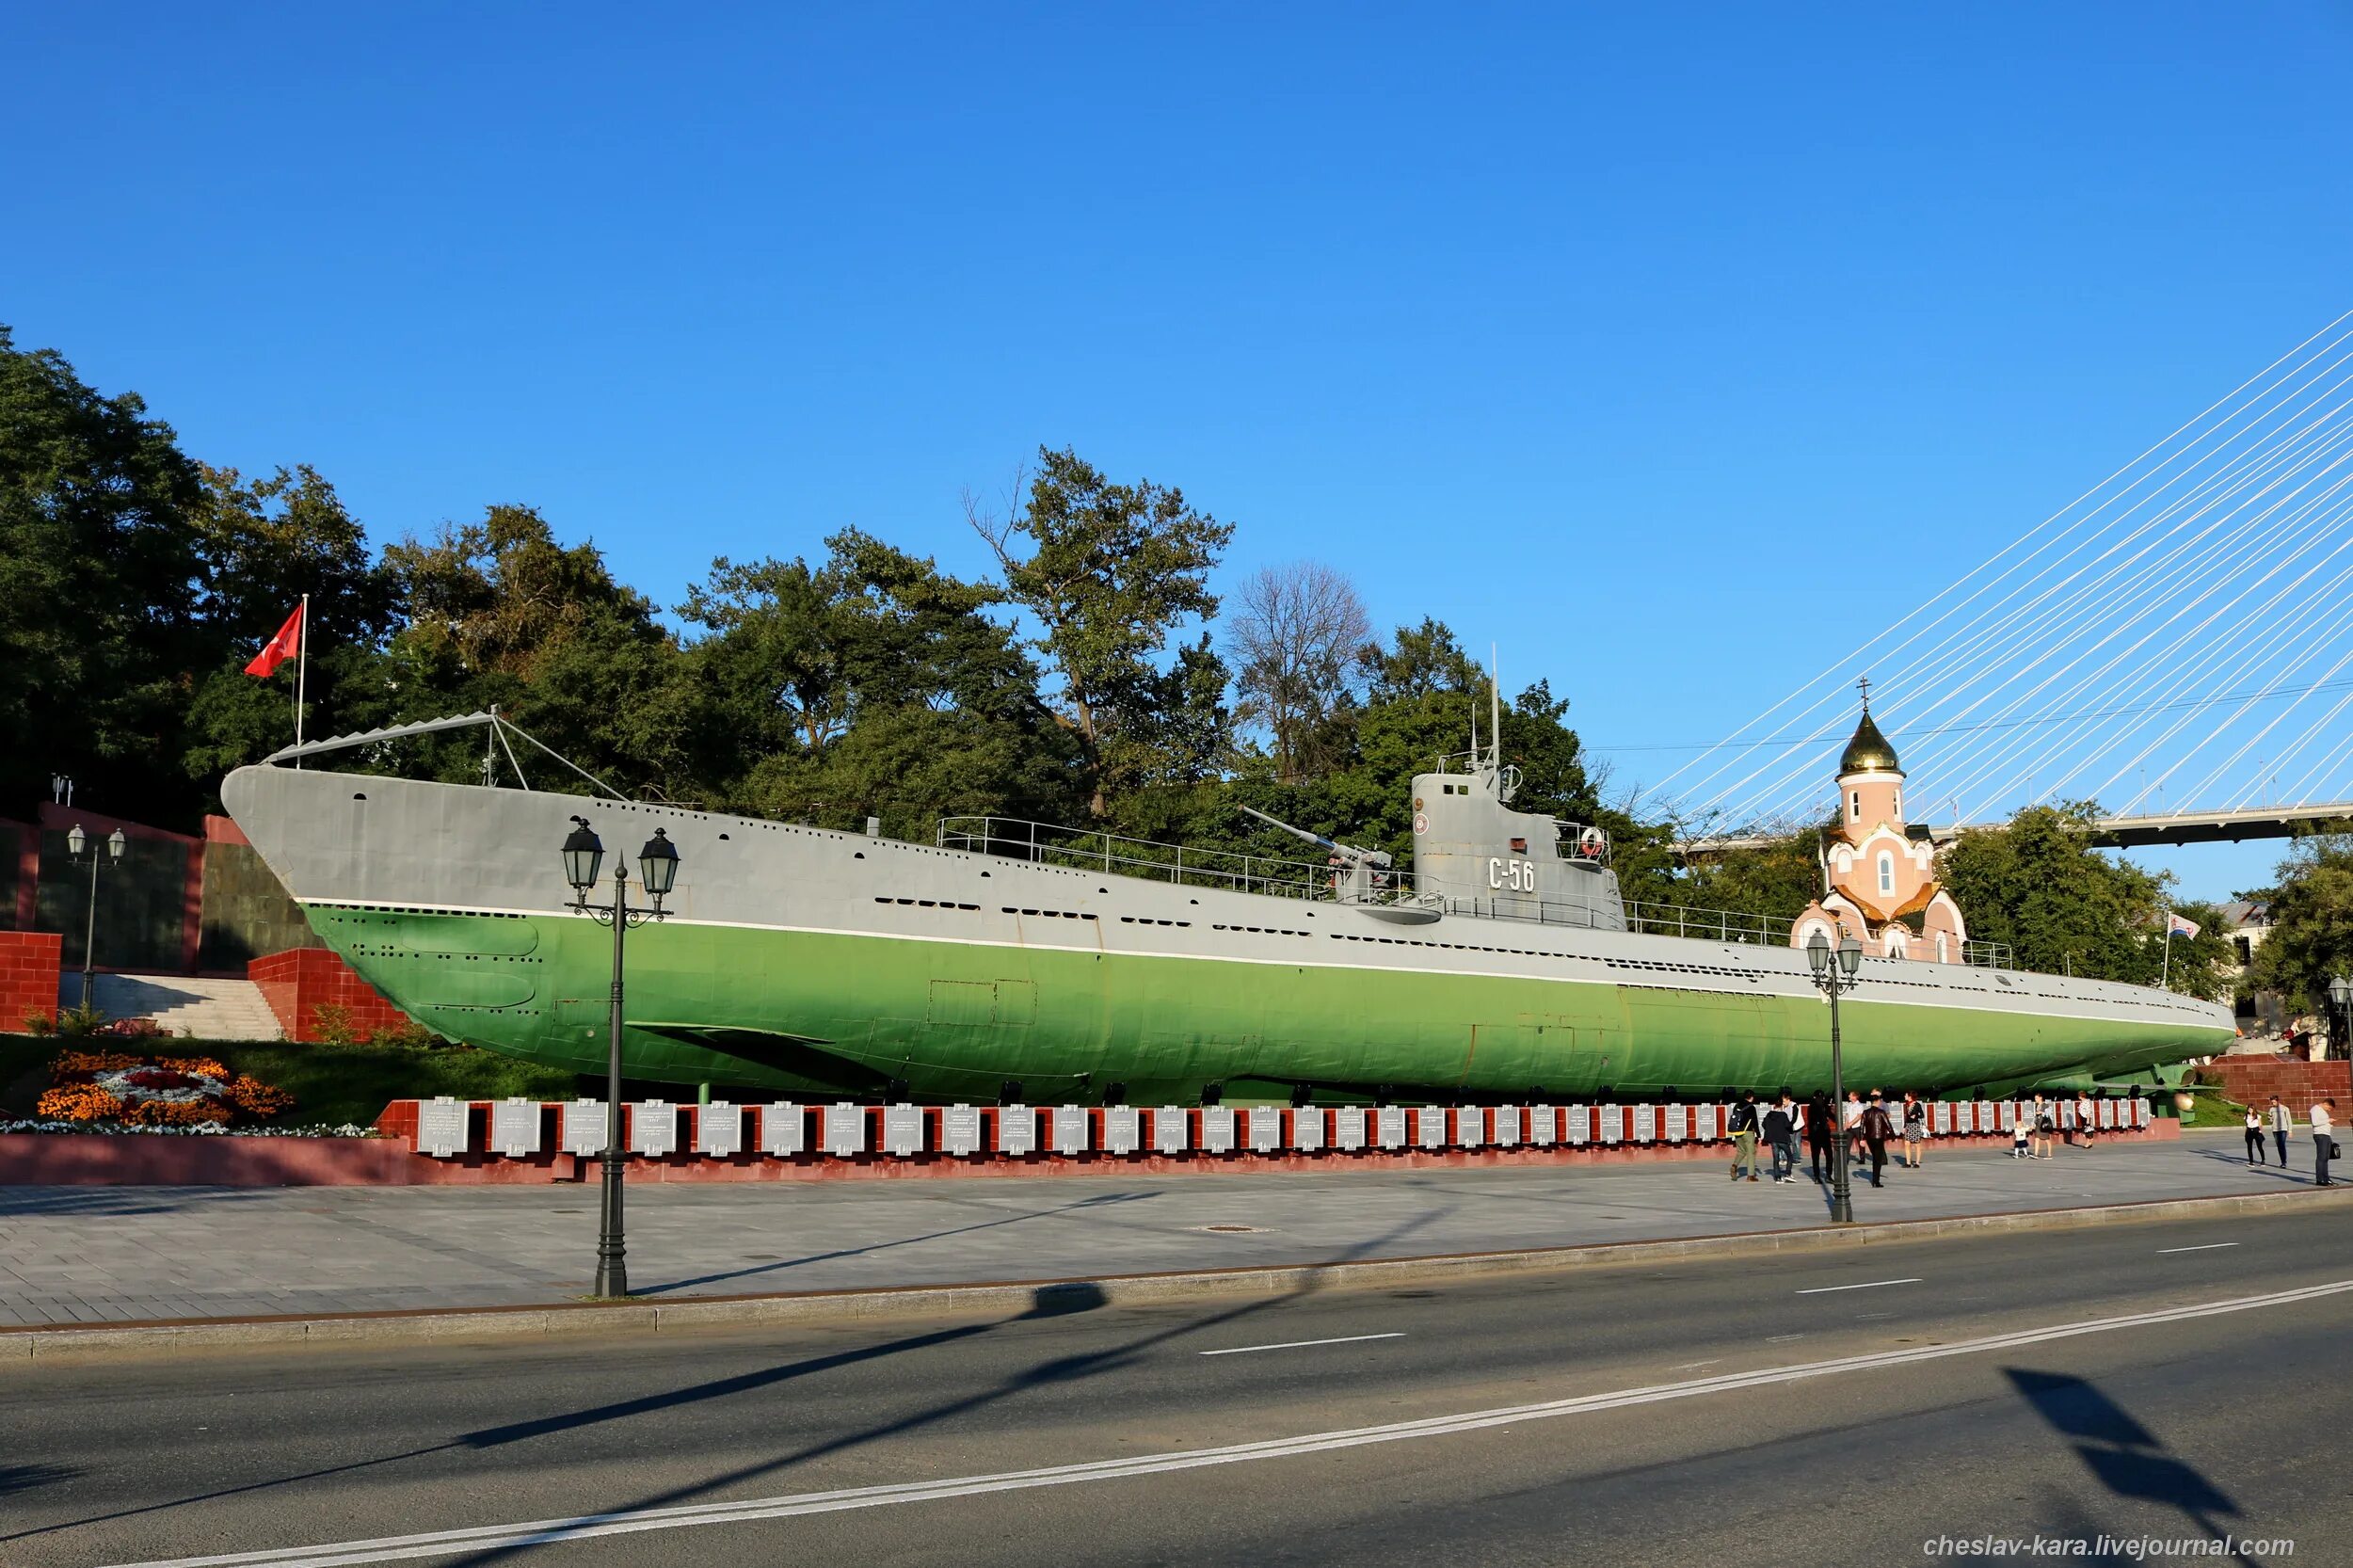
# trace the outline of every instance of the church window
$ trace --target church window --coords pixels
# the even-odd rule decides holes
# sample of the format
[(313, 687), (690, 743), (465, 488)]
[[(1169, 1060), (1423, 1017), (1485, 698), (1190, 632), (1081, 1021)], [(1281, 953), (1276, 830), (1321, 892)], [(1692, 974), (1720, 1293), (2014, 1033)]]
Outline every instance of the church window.
[(1892, 855), (1882, 851), (1878, 857), (1879, 892), (1882, 895), (1892, 894), (1894, 890), (1894, 862)]
[(1898, 821), (1902, 820), (1903, 812), (1900, 785), (1894, 787), (1893, 795), (1893, 815)]
[(1850, 792), (1849, 802), (1849, 821), (1859, 822), (1862, 815), (1862, 805), (1860, 790)]

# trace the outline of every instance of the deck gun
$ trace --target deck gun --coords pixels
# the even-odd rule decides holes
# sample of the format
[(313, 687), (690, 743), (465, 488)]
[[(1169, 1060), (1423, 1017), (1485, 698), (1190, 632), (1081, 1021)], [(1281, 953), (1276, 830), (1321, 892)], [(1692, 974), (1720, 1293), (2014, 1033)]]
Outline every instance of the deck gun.
[(1335, 891), (1339, 902), (1353, 904), (1373, 903), (1388, 890), (1391, 879), (1385, 874), (1393, 863), (1387, 852), (1357, 848), (1289, 824), (1246, 805), (1238, 806), (1242, 812), (1306, 842), (1325, 849), (1344, 870), (1335, 875)]

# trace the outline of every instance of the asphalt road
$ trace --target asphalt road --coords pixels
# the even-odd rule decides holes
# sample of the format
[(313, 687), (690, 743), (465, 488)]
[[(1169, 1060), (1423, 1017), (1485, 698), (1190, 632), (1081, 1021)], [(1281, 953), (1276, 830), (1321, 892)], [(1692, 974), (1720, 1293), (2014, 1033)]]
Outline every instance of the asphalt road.
[[(213, 1556), (286, 1565), (395, 1561), (585, 1564), (1488, 1563), (1877, 1563), (1927, 1560), (1933, 1541), (2091, 1542), (2085, 1562), (2190, 1560), (2100, 1546), (2100, 1539), (2265, 1542), (2222, 1561), (2353, 1563), (2352, 1213), (2325, 1212), (1881, 1245), (1833, 1256), (1580, 1271), (1425, 1290), (1336, 1292), (1202, 1306), (692, 1337), (281, 1358), (232, 1353), (0, 1377), (0, 1564), (121, 1564)], [(547, 1542), (545, 1523), (595, 1513), (594, 1534)]]

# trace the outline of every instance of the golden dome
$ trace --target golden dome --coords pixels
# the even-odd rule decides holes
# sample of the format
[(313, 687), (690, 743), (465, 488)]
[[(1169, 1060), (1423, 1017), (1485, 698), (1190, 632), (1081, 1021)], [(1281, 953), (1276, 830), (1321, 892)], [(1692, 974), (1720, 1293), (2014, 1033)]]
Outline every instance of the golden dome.
[(1841, 775), (1866, 772), (1902, 773), (1894, 748), (1878, 728), (1866, 708), (1857, 728), (1843, 753), (1840, 767)]

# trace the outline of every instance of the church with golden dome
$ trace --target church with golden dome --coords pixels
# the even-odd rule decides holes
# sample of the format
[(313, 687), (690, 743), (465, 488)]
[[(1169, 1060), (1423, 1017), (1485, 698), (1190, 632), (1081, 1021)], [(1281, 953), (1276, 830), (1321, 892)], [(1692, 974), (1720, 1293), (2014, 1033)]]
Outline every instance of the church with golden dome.
[(1795, 920), (1789, 940), (1801, 950), (1818, 930), (1834, 945), (1849, 934), (1857, 936), (1870, 955), (1949, 963), (1961, 963), (1966, 928), (1960, 907), (1936, 880), (1936, 848), (1925, 829), (1906, 824), (1903, 789), (1905, 776), (1894, 749), (1870, 715), (1865, 681), (1862, 719), (1842, 756), (1838, 774), (1839, 802), (1837, 825), (1824, 832), (1819, 851), (1824, 890)]

